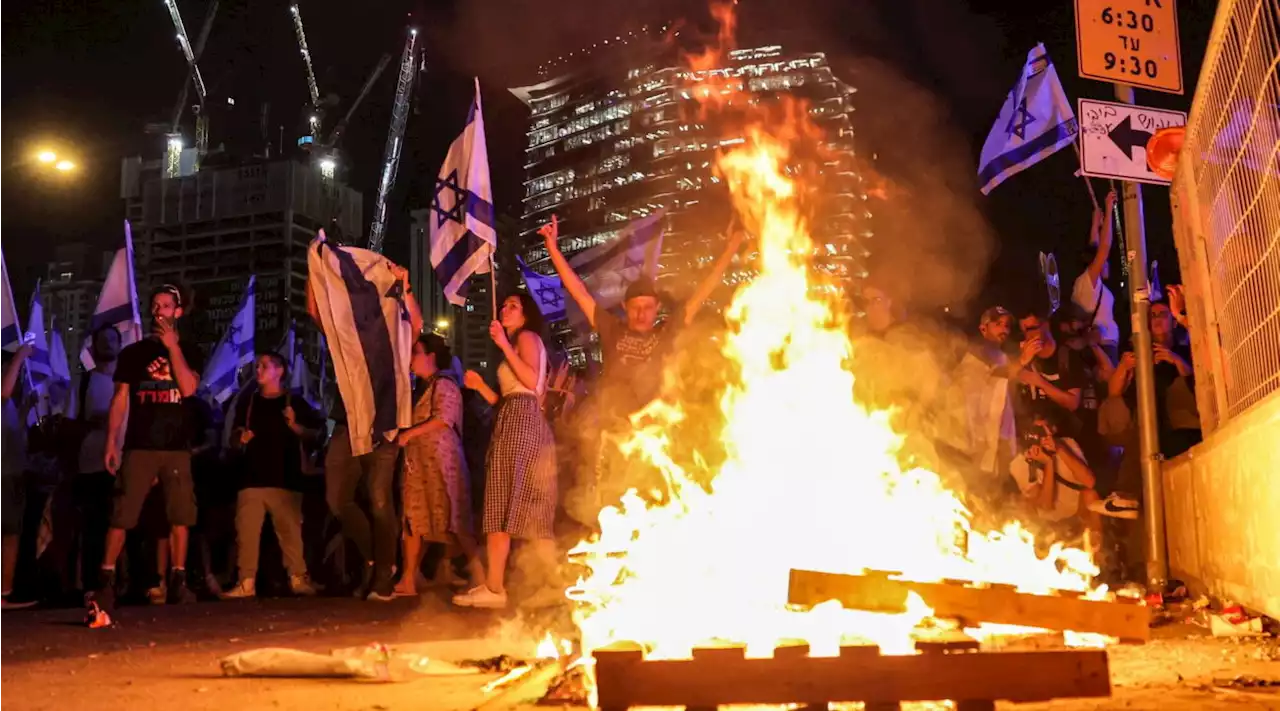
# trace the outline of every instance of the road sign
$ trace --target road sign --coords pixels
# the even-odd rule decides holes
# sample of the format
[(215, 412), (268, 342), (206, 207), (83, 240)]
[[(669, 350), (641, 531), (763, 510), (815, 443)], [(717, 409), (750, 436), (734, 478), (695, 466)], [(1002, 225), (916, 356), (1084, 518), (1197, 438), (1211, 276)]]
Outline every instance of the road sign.
[(1077, 113), (1080, 129), (1082, 172), (1090, 176), (1166, 185), (1172, 182), (1149, 170), (1146, 158), (1146, 145), (1156, 130), (1172, 126), (1182, 126), (1186, 124), (1187, 115), (1182, 112), (1150, 108), (1121, 103), (1079, 99)]
[(1183, 94), (1183, 84), (1175, 0), (1075, 0), (1078, 69), (1081, 77), (1172, 93)]

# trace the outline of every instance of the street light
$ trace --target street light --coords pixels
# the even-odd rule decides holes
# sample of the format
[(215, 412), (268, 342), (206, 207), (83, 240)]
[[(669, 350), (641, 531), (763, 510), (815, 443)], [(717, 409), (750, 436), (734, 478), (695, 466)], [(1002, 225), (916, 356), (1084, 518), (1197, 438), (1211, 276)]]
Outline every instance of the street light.
[(54, 151), (48, 150), (42, 150), (37, 155), (37, 159), (40, 163), (47, 164), (53, 164), (57, 159), (57, 155)]
[(76, 168), (76, 164), (69, 160), (64, 159), (56, 162), (54, 166), (55, 170), (65, 173), (72, 171)]

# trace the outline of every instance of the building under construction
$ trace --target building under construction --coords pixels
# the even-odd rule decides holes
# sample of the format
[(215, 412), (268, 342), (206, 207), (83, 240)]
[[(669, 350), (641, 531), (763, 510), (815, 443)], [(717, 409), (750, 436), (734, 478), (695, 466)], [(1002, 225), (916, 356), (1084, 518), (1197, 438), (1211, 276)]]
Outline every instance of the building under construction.
[[(613, 239), (629, 221), (665, 210), (665, 233), (659, 278), (660, 288), (676, 296), (687, 294), (720, 252), (729, 216), (728, 196), (713, 168), (716, 151), (742, 141), (742, 126), (735, 126), (730, 112), (699, 111), (709, 92), (736, 94), (733, 100), (756, 104), (797, 97), (824, 134), (813, 156), (821, 182), (815, 217), (810, 226), (820, 250), (813, 262), (831, 289), (852, 288), (864, 274), (870, 230), (861, 178), (856, 169), (851, 120), (853, 89), (834, 75), (824, 54), (787, 51), (777, 45), (730, 51), (711, 69), (691, 70), (671, 47), (642, 33), (633, 33), (605, 48), (542, 68), (543, 82), (510, 90), (530, 107), (521, 254), (535, 271), (552, 272), (537, 230), (554, 212), (560, 220), (560, 247), (567, 256)], [(732, 286), (751, 275), (731, 269), (724, 277), (726, 287), (710, 299), (714, 306), (723, 303)], [(572, 362), (585, 365), (585, 339), (571, 336), (565, 339)]]
[[(135, 157), (124, 162), (122, 193), (132, 222), (140, 292), (160, 283), (175, 281), (189, 286), (196, 293), (191, 325), (195, 342), (206, 349), (216, 343), (234, 314), (249, 276), (257, 274), (257, 339), (260, 347), (276, 347), (292, 319), (302, 326), (310, 323), (305, 311), (306, 247), (322, 227), (335, 222), (343, 234), (362, 234), (362, 195), (345, 185), (328, 180), (310, 165), (291, 160), (260, 161), (224, 168), (206, 168), (184, 177), (165, 178), (158, 160), (149, 165)], [(315, 339), (303, 339), (313, 347)]]
[[(147, 127), (164, 145), (160, 159), (126, 158), (122, 165), (121, 195), (133, 232), (139, 292), (170, 280), (189, 286), (195, 293), (189, 327), (194, 341), (207, 351), (219, 340), (236, 310), (249, 276), (256, 275), (256, 338), (259, 347), (277, 347), (292, 322), (297, 324), (306, 357), (317, 364), (319, 346), (305, 313), (306, 247), (322, 228), (331, 239), (380, 251), (386, 227), (387, 202), (397, 174), (410, 102), (421, 59), (416, 29), (407, 28), (396, 77), (394, 100), (378, 181), (373, 220), (365, 227), (362, 194), (343, 183), (349, 169), (340, 144), (350, 122), (392, 60), (389, 52), (376, 61), (355, 98), (327, 117), (340, 101), (334, 94), (322, 99), (298, 5), (280, 13), (281, 25), (290, 24), (302, 59), (298, 81), (305, 79), (309, 97), (300, 134), (286, 137), (285, 129), (268, 130), (269, 105), (263, 103), (259, 117), (237, 113), (233, 97), (210, 96), (198, 66), (218, 11), (218, 1), (210, 3), (198, 38), (192, 43), (175, 0), (164, 0), (189, 72), (169, 122)], [(217, 136), (234, 137), (229, 146), (211, 140), (211, 118)]]

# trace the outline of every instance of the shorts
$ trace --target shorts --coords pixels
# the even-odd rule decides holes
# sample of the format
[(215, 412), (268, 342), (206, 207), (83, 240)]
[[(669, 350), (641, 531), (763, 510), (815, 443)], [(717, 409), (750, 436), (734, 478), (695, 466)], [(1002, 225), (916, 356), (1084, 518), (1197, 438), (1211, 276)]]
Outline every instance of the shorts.
[(170, 535), (170, 527), (166, 512), (164, 484), (158, 482), (147, 494), (135, 531), (140, 534), (146, 539), (154, 540), (165, 539)]
[(166, 515), (170, 526), (192, 526), (196, 524), (197, 512), (190, 462), (190, 453), (186, 451), (130, 450), (124, 452), (121, 466), (116, 476), (110, 527), (126, 530), (136, 527), (153, 482), (158, 479), (163, 488)]
[(0, 522), (2, 522), (4, 536), (18, 535), (21, 531), (22, 518), (24, 507), (24, 500), (21, 489), (21, 476), (6, 474), (0, 477), (0, 485), (2, 489), (0, 493), (0, 503), (2, 507), (0, 514)]

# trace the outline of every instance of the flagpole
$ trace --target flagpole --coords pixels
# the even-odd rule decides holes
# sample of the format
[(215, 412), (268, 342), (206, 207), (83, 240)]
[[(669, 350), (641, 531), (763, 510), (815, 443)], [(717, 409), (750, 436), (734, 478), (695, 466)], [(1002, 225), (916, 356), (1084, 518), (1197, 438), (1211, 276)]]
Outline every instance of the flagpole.
[(1082, 154), (1078, 142), (1073, 141), (1072, 144), (1080, 164), (1081, 176), (1084, 179), (1094, 210), (1100, 209), (1100, 204), (1097, 198), (1089, 176), (1083, 173), (1084, 168)]
[(496, 278), (496, 264), (492, 247), (489, 248), (489, 259), (491, 282), (491, 312), (492, 320), (499, 320), (499, 316), (497, 307)]

